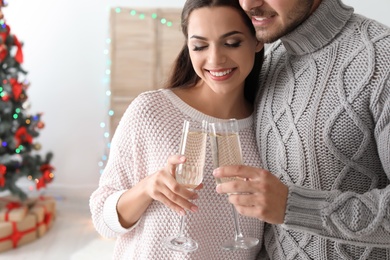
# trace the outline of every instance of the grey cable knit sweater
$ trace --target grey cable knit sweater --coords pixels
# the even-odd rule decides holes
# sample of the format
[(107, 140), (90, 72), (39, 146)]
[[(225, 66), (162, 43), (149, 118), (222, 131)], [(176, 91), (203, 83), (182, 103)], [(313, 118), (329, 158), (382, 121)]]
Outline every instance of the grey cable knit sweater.
[(259, 105), (256, 114), (256, 134), (264, 167), (276, 175), (290, 187), (284, 225), (266, 225), (265, 246), (271, 259), (390, 259), (390, 58), (390, 29), (382, 24), (353, 13), (353, 9), (344, 5), (338, 0), (324, 0), (311, 17), (295, 30), (271, 46), (267, 52), (261, 77), (263, 86), (258, 98)]

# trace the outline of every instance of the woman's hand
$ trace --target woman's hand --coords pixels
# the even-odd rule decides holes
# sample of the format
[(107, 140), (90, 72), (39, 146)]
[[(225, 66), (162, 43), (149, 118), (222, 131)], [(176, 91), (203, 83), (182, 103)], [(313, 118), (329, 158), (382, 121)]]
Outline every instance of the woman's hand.
[[(167, 164), (161, 169), (153, 174), (146, 177), (133, 187), (122, 194), (117, 203), (117, 211), (120, 223), (123, 227), (128, 228), (135, 224), (144, 213), (150, 204), (155, 200), (159, 201), (167, 206), (181, 215), (185, 215), (185, 209), (194, 212), (198, 211), (198, 207), (189, 200), (198, 199), (198, 195), (194, 192), (187, 189), (176, 181), (175, 174), (176, 165), (185, 162), (185, 156), (173, 155), (168, 158)], [(195, 189), (199, 189), (204, 186), (201, 184)]]
[[(142, 180), (146, 192), (151, 199), (157, 200), (161, 202), (170, 208), (182, 215), (185, 215), (185, 210), (190, 210), (195, 213), (198, 209), (197, 206), (189, 200), (197, 199), (198, 197), (197, 193), (187, 189), (176, 181), (175, 176), (176, 165), (180, 164), (185, 162), (185, 157), (178, 155), (173, 155), (168, 158), (166, 166), (162, 169), (151, 175)], [(202, 183), (195, 189), (199, 189), (203, 187)]]

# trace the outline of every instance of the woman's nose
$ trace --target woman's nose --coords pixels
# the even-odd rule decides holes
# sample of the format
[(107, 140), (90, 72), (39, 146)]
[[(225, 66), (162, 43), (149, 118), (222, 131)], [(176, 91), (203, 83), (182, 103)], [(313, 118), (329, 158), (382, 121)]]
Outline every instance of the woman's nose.
[(210, 51), (208, 54), (208, 62), (213, 65), (217, 65), (225, 63), (227, 59), (225, 54), (223, 50), (220, 48), (216, 47), (212, 47), (211, 49), (210, 47)]

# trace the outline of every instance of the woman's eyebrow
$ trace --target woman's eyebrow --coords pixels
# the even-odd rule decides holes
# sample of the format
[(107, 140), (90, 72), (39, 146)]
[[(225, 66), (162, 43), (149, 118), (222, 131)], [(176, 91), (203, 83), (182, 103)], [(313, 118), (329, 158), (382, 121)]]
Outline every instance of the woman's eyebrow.
[[(220, 39), (221, 39), (237, 34), (243, 34), (242, 32), (236, 31), (232, 31), (227, 33), (226, 33), (221, 36)], [(192, 39), (207, 40), (207, 38), (205, 37), (200, 36), (196, 35), (193, 35), (189, 38)]]

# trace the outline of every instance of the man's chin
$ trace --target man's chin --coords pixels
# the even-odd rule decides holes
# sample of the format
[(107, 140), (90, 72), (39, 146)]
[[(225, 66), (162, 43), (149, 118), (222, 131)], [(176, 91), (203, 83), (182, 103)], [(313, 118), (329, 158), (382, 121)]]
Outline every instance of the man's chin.
[(278, 40), (281, 36), (264, 35), (263, 32), (261, 35), (257, 34), (257, 36), (256, 36), (259, 41), (265, 44), (269, 44), (274, 42)]
[(274, 42), (278, 40), (286, 35), (291, 32), (294, 28), (295, 27), (291, 26), (287, 28), (282, 28), (279, 30), (274, 31), (268, 30), (262, 30), (257, 28), (256, 35), (257, 39), (262, 42), (266, 44), (269, 44)]

